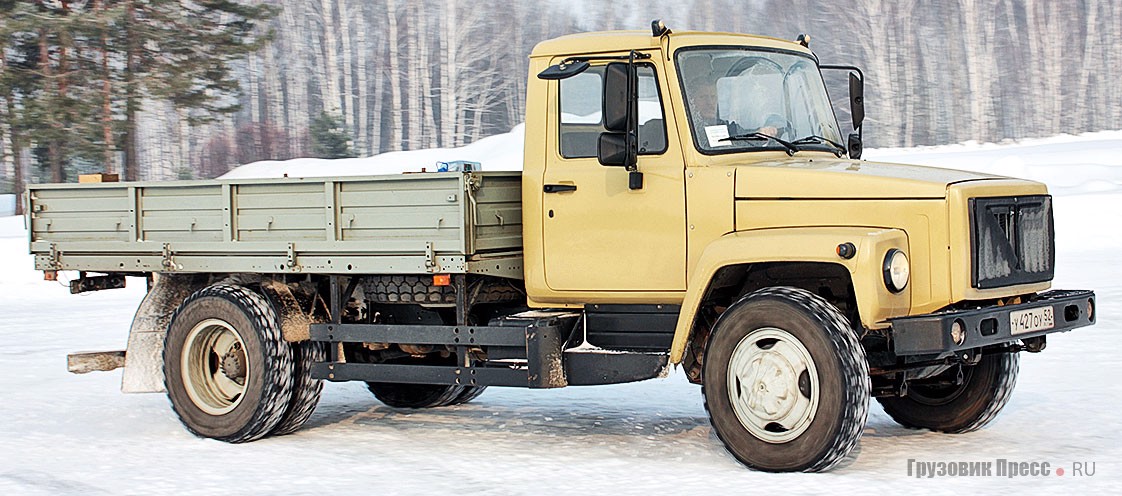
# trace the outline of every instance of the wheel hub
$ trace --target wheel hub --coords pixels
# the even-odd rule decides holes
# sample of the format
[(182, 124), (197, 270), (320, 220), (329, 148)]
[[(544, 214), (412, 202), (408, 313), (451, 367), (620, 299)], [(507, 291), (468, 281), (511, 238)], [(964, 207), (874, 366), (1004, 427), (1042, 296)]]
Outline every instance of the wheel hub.
[(228, 378), (243, 385), (247, 370), (245, 353), (241, 348), (240, 343), (236, 343), (222, 358), (221, 363), (221, 372)]
[(231, 324), (221, 319), (207, 319), (195, 325), (187, 335), (180, 359), (182, 380), (187, 394), (196, 407), (210, 415), (223, 415), (235, 409), (245, 395), (250, 368), (241, 336)]
[(748, 390), (748, 406), (758, 417), (769, 420), (778, 420), (788, 415), (794, 407), (796, 402), (798, 393), (797, 384), (793, 384), (789, 378), (798, 376), (794, 368), (781, 354), (769, 351), (765, 351), (752, 360), (751, 365), (754, 375), (752, 382), (756, 386)]
[(730, 402), (739, 421), (755, 437), (768, 443), (784, 443), (795, 439), (808, 429), (817, 409), (819, 383), (816, 369), (808, 349), (793, 335), (779, 328), (761, 328), (747, 334), (734, 349), (729, 362), (728, 391)]

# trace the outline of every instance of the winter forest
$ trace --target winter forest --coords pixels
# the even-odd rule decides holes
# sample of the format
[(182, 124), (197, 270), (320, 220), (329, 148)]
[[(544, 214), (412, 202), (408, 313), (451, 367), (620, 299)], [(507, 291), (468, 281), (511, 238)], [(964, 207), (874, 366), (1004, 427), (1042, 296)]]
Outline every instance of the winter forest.
[(650, 19), (662, 18), (671, 29), (745, 32), (791, 39), (805, 32), (823, 64), (854, 64), (863, 68), (867, 79), (865, 140), (869, 147), (906, 146), (1009, 139), (1122, 128), (1122, 3), (1117, 0), (857, 0), (842, 2), (795, 0), (564, 1), (466, 0), (271, 0), (263, 2), (215, 0), (0, 0), (0, 193), (22, 190), (24, 182), (75, 181), (79, 172), (118, 172), (125, 179), (154, 180), (216, 177), (237, 165), (265, 159), (365, 156), (393, 150), (457, 146), (508, 130), (522, 121), (529, 52), (539, 40), (590, 30), (648, 29)]

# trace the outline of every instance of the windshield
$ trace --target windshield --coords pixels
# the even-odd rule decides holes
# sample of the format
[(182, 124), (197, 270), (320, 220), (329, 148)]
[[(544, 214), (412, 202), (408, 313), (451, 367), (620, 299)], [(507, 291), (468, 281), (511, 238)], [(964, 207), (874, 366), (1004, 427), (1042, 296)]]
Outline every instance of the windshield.
[[(695, 143), (703, 153), (719, 153), (758, 150), (785, 149), (782, 144), (766, 139), (735, 139), (754, 133), (760, 133), (797, 144), (799, 151), (807, 149), (833, 151), (834, 147), (829, 142), (840, 143), (842, 139), (816, 62), (807, 55), (741, 47), (731, 48), (685, 49), (677, 53), (677, 65), (685, 96)], [(826, 139), (804, 139), (809, 137), (817, 137)]]

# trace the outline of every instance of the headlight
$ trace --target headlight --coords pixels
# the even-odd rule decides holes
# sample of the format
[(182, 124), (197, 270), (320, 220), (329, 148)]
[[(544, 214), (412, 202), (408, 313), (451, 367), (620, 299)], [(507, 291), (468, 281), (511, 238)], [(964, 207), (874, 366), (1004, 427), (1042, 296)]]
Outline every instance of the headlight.
[(883, 263), (883, 268), (884, 282), (886, 286), (891, 292), (896, 293), (903, 291), (909, 282), (910, 274), (910, 269), (907, 257), (903, 251), (893, 248), (888, 251)]

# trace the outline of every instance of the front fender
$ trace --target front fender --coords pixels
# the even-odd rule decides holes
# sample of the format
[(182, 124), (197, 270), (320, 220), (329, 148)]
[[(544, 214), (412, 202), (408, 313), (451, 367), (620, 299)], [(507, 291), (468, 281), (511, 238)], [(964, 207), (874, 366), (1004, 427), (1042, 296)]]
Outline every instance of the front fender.
[[(768, 262), (808, 262), (836, 264), (845, 267), (850, 275), (862, 324), (869, 328), (884, 327), (888, 318), (907, 314), (910, 308), (910, 286), (898, 294), (891, 293), (884, 285), (882, 264), (887, 251), (893, 247), (902, 250), (911, 258), (906, 234), (903, 230), (874, 227), (802, 227), (754, 230), (731, 233), (719, 238), (707, 246), (693, 269), (675, 331), (670, 358), (672, 363), (681, 363), (700, 304), (707, 293), (714, 275), (723, 267)], [(844, 259), (837, 254), (837, 245), (848, 242), (853, 243), (857, 249), (854, 258)]]

